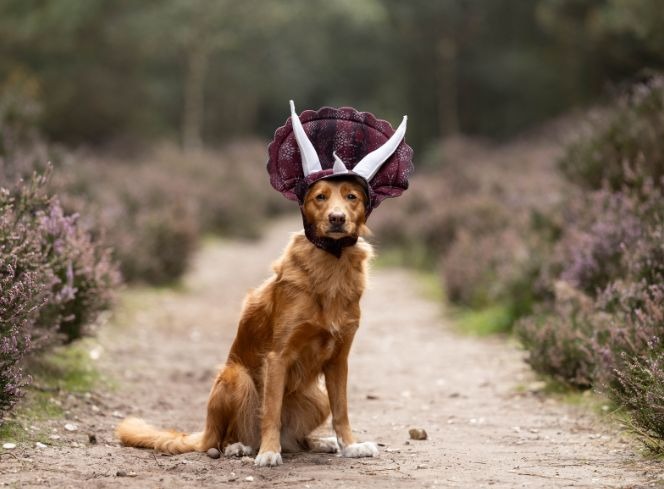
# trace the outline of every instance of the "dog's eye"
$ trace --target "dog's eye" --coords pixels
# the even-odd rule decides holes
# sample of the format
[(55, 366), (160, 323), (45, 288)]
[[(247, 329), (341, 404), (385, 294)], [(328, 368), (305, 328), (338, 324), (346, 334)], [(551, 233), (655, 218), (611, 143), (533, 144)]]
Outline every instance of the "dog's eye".
[(356, 195), (351, 193), (352, 194), (348, 194), (347, 197), (348, 200), (353, 200), (357, 199), (357, 196)]
[(316, 195), (315, 199), (319, 201), (322, 201), (326, 199), (326, 198), (325, 194), (321, 193), (317, 195)]

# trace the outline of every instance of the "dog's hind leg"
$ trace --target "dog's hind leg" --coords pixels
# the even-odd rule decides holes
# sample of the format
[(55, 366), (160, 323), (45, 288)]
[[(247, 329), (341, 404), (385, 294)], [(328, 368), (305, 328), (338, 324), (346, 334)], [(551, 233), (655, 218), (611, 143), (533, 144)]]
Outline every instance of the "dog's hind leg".
[[(329, 401), (327, 395), (316, 383), (307, 388), (288, 395), (284, 397), (282, 413), (281, 444), (283, 452), (294, 452), (319, 448), (313, 446), (317, 440), (313, 441), (309, 439), (309, 435), (317, 428), (324, 423), (330, 413)], [(331, 452), (331, 448), (324, 451)]]
[(340, 448), (337, 439), (335, 435), (330, 437), (307, 437), (306, 440), (308, 448), (311, 452), (318, 453), (338, 453)]
[(260, 443), (259, 397), (254, 383), (246, 368), (238, 364), (231, 363), (224, 366), (217, 375), (209, 396), (207, 412), (206, 426), (203, 436), (203, 446), (206, 450), (213, 447), (221, 449), (226, 448), (225, 455), (249, 455)]

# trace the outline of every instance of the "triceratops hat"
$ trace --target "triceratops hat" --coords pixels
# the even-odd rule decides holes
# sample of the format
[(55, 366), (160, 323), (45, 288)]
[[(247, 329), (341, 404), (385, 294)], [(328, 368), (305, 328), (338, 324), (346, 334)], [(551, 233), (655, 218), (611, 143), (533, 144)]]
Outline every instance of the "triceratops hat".
[[(412, 156), (414, 151), (404, 141), (407, 122), (405, 115), (396, 132), (387, 121), (377, 119), (374, 115), (348, 107), (336, 108), (324, 107), (316, 111), (306, 110), (298, 117), (292, 100), (290, 100), (291, 115), (284, 125), (278, 128), (268, 148), (269, 158), (267, 166), (272, 186), (290, 200), (297, 200), (302, 208), (306, 192), (312, 184), (321, 179), (355, 179), (363, 185), (367, 194), (366, 216), (387, 197), (397, 197), (408, 188), (408, 177), (413, 170)], [(316, 237), (303, 215), (305, 234), (313, 244), (339, 257), (343, 247), (354, 244), (356, 239), (347, 238), (339, 240)]]

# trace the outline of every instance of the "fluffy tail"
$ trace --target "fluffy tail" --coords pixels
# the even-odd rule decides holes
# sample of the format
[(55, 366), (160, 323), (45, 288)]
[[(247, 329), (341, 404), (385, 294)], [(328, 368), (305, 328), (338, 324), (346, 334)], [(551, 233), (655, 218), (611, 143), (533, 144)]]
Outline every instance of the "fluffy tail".
[(202, 441), (204, 433), (200, 432), (191, 434), (168, 430), (160, 430), (146, 423), (144, 420), (132, 417), (123, 420), (118, 426), (116, 430), (116, 434), (124, 445), (133, 447), (144, 448), (151, 448), (164, 453), (173, 454), (178, 454), (195, 451), (203, 451)]

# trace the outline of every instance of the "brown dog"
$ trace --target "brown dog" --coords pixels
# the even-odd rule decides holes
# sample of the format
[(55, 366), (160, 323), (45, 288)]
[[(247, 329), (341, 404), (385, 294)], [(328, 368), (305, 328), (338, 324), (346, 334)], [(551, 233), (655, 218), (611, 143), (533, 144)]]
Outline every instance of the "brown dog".
[[(377, 446), (373, 442), (357, 443), (352, 433), (347, 412), (347, 393), (348, 355), (360, 318), (359, 300), (365, 288), (368, 261), (374, 255), (371, 246), (361, 238), (352, 246), (345, 247), (340, 259), (314, 246), (303, 233), (294, 235), (281, 258), (273, 265), (274, 275), (248, 295), (233, 345), (226, 363), (218, 373), (209, 397), (205, 431), (193, 434), (159, 430), (136, 418), (125, 419), (117, 428), (118, 437), (127, 446), (151, 448), (171, 454), (220, 448), (228, 456), (249, 455), (260, 446), (255, 465), (270, 466), (282, 464), (281, 451), (308, 450), (340, 453), (347, 457), (365, 457), (378, 455)], [(368, 232), (365, 223), (366, 196), (362, 185), (350, 180), (318, 180), (307, 192), (303, 206), (306, 221), (314, 225), (316, 236), (337, 239), (362, 236)], [(330, 411), (336, 438), (314, 439), (309, 435), (329, 417)], [(322, 373), (328, 394), (318, 384)]]

